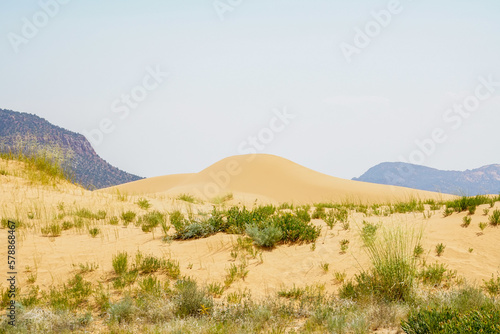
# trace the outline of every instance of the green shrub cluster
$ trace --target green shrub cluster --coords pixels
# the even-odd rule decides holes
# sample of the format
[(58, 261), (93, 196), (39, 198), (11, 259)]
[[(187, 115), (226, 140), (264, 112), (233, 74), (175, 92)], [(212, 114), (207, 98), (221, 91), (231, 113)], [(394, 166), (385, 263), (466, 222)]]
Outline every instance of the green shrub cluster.
[(316, 240), (320, 233), (320, 228), (315, 226), (310, 223), (310, 217), (306, 208), (301, 208), (295, 213), (277, 211), (275, 207), (271, 205), (259, 206), (249, 211), (246, 207), (241, 207), (234, 206), (225, 211), (216, 208), (207, 216), (186, 218), (181, 212), (175, 211), (170, 214), (170, 221), (176, 232), (173, 236), (174, 239), (180, 239), (184, 240), (189, 239), (206, 237), (219, 232), (242, 234), (246, 233), (252, 238), (257, 245), (264, 247), (272, 247), (278, 243), (312, 242)]
[(401, 326), (404, 332), (410, 334), (415, 334), (434, 333), (438, 334), (483, 333), (500, 333), (500, 310), (488, 307), (482, 307), (477, 310), (472, 310), (465, 312), (460, 312), (454, 309), (449, 308), (439, 309), (422, 309), (411, 312), (407, 320), (402, 322)]

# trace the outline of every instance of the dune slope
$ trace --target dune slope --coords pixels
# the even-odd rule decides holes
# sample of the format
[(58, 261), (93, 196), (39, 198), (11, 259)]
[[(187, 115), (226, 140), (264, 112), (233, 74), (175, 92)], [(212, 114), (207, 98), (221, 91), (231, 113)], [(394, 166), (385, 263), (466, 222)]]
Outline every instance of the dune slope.
[(437, 199), (446, 198), (448, 195), (399, 187), (375, 184), (342, 179), (317, 172), (288, 160), (280, 157), (264, 154), (235, 156), (226, 158), (197, 173), (162, 176), (133, 182), (106, 189), (123, 191), (131, 193), (154, 193), (163, 192), (168, 194), (189, 193), (201, 198), (208, 199), (229, 192), (239, 195), (252, 195), (256, 198), (265, 198), (278, 202), (288, 202), (349, 201), (374, 203), (404, 200), (413, 197), (424, 199), (430, 198)]

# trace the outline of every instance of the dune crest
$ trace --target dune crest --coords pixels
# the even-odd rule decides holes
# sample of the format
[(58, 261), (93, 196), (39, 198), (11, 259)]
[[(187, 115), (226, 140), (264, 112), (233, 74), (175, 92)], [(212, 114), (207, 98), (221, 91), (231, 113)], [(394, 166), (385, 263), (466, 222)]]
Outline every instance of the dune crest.
[(368, 203), (392, 202), (411, 198), (430, 199), (442, 199), (451, 196), (432, 192), (342, 179), (317, 172), (281, 157), (265, 154), (231, 156), (224, 159), (197, 173), (169, 175), (145, 179), (109, 188), (104, 191), (120, 191), (137, 194), (162, 193), (169, 195), (188, 193), (203, 199), (209, 199), (230, 192), (236, 196), (262, 198), (277, 202), (292, 202), (299, 203), (329, 201), (339, 202), (344, 201), (350, 201)]

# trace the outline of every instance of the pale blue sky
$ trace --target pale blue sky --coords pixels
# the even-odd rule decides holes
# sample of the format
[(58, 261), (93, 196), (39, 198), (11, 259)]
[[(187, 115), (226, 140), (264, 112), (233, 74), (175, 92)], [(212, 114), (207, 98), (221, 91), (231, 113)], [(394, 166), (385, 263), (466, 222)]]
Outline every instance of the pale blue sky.
[[(34, 113), (55, 124), (80, 133), (97, 128), (103, 119), (109, 119), (114, 127), (95, 148), (104, 159), (122, 169), (145, 177), (184, 172), (196, 172), (225, 157), (241, 153), (238, 149), (248, 137), (258, 134), (274, 117), (273, 109), (286, 109), (296, 117), (259, 152), (279, 155), (316, 170), (343, 178), (357, 177), (374, 164), (408, 158), (417, 148), (415, 140), (429, 139), (434, 128), (442, 128), (448, 139), (422, 160), (424, 165), (442, 169), (469, 169), (500, 161), (497, 136), (500, 123), (500, 86), (455, 130), (443, 117), (448, 109), (463, 102), (480, 85), (479, 76), (500, 81), (500, 1), (462, 1), (400, 0), (398, 11), (378, 34), (348, 62), (341, 51), (342, 42), (353, 45), (357, 27), (364, 31), (367, 24), (376, 22), (371, 12), (388, 11), (391, 1), (264, 0), (112, 1), (55, 0), (31, 1), (3, 1), (0, 6), (0, 108)], [(112, 108), (113, 103), (142, 83), (149, 70), (158, 67), (170, 75), (123, 119)], [(58, 3), (57, 13), (41, 24), (37, 35), (13, 47), (13, 35), (22, 38), (26, 21), (43, 20), (42, 3)], [(220, 19), (213, 3), (235, 4)]]

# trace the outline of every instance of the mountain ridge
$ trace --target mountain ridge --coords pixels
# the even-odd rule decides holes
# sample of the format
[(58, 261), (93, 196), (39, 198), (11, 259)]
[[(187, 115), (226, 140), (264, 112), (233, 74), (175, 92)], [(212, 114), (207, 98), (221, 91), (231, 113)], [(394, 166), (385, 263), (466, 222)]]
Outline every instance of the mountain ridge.
[(143, 179), (141, 177), (123, 171), (109, 164), (97, 154), (88, 140), (81, 134), (63, 128), (53, 124), (41, 117), (34, 114), (14, 111), (6, 109), (0, 109), (0, 151), (6, 152), (10, 151), (16, 153), (20, 150), (37, 150), (41, 148), (52, 150), (60, 150), (65, 157), (63, 165), (72, 175), (73, 181), (88, 189), (98, 189)]
[(474, 196), (474, 195), (497, 194), (500, 192), (500, 164), (492, 164), (483, 166), (473, 169), (468, 169), (464, 171), (454, 170), (442, 170), (434, 168), (401, 162), (383, 162), (372, 167), (359, 177), (351, 180), (373, 183), (406, 187), (423, 190), (432, 191), (437, 191), (450, 194)]

